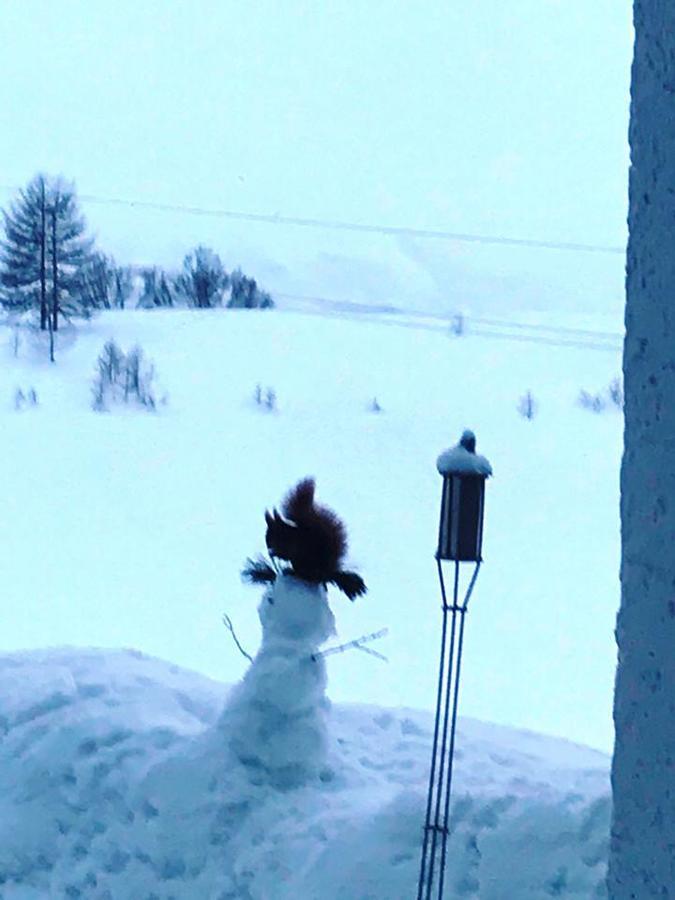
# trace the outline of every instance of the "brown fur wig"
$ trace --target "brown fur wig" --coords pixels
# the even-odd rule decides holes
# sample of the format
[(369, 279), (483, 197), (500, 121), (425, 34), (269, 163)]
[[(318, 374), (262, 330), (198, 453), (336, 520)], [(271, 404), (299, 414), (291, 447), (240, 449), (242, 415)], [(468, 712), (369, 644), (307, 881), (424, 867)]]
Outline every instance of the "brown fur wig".
[[(304, 478), (286, 496), (281, 506), (281, 514), (275, 508), (271, 514), (266, 510), (265, 517), (267, 525), (266, 544), (271, 557), (290, 563), (283, 570), (311, 583), (333, 583), (352, 600), (366, 592), (366, 585), (357, 573), (341, 569), (347, 550), (347, 536), (344, 524), (332, 510), (316, 504), (314, 499), (315, 483), (313, 478)], [(269, 583), (275, 580), (277, 571), (260, 557), (257, 561), (248, 559), (243, 574), (245, 579), (254, 583)]]

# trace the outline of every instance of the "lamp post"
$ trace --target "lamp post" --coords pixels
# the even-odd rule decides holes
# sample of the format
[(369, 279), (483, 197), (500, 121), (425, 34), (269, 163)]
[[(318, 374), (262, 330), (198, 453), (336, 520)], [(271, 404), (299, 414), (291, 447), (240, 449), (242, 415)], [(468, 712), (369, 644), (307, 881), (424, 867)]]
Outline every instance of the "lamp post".
[[(481, 566), (485, 484), (492, 471), (488, 460), (476, 453), (476, 438), (472, 431), (463, 432), (459, 444), (438, 456), (437, 467), (443, 479), (438, 545), (436, 559), (442, 598), (442, 627), (438, 685), (432, 754), (417, 900), (443, 899), (457, 717), (462, 654), (467, 607)], [(463, 598), (460, 603), (460, 567), (462, 563), (474, 564), (474, 568)], [(443, 562), (454, 562), (452, 603), (448, 602)], [(435, 869), (438, 863), (438, 891), (433, 894)]]

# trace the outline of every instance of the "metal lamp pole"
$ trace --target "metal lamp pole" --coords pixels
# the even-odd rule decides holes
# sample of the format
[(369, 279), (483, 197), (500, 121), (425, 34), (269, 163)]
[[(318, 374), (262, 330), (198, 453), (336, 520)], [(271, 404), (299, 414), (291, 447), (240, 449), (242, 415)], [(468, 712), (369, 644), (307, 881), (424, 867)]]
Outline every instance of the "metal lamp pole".
[[(458, 445), (440, 455), (437, 466), (443, 477), (443, 488), (438, 546), (436, 557), (442, 600), (441, 645), (435, 719), (426, 813), (417, 896), (417, 900), (443, 900), (455, 744), (461, 668), (467, 608), (480, 570), (481, 561), (485, 482), (492, 471), (488, 461), (475, 453), (476, 440), (472, 432), (465, 431)], [(463, 597), (460, 602), (460, 567), (462, 563), (474, 563), (474, 568)], [(443, 564), (446, 560), (454, 562), (452, 601), (448, 600)], [(434, 894), (434, 880), (436, 864), (438, 868), (437, 890)]]

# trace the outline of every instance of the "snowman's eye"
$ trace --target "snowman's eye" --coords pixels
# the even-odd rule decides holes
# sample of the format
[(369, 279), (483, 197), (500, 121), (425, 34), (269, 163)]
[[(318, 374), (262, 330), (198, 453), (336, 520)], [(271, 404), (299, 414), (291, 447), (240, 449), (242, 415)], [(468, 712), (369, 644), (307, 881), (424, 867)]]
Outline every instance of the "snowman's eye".
[(269, 603), (272, 605), (274, 604), (274, 601), (272, 597), (270, 596), (267, 598)]

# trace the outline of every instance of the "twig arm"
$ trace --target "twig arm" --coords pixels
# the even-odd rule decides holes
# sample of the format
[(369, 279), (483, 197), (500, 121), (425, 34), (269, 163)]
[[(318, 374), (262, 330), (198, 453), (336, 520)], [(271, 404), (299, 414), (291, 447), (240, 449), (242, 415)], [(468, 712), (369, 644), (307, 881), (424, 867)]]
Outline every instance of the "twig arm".
[(253, 657), (247, 652), (243, 648), (238, 639), (236, 635), (231, 621), (229, 617), (225, 614), (222, 615), (223, 622), (228, 630), (229, 630), (235, 643), (241, 654), (251, 662), (253, 661)]
[(365, 644), (385, 636), (388, 632), (388, 628), (384, 628), (376, 632), (365, 635), (341, 645), (322, 651), (312, 654), (312, 659), (314, 660), (354, 648), (364, 651), (387, 661), (385, 657), (369, 648), (362, 646)]

